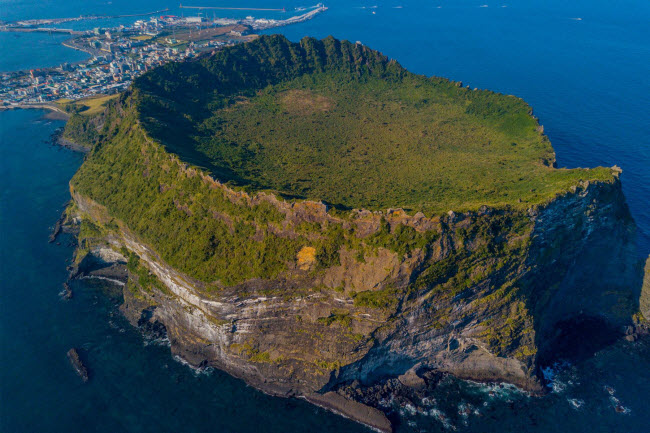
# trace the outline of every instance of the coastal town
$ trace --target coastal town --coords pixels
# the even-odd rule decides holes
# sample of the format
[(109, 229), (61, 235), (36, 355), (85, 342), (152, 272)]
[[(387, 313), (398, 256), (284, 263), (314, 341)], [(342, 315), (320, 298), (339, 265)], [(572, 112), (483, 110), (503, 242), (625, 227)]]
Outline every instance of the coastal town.
[(8, 23), (0, 23), (0, 31), (66, 33), (72, 36), (62, 45), (91, 54), (89, 60), (77, 63), (64, 63), (55, 67), (0, 73), (0, 109), (6, 109), (45, 105), (61, 101), (68, 102), (100, 95), (110, 95), (123, 91), (138, 76), (151, 69), (169, 62), (195, 58), (221, 48), (256, 39), (255, 32), (306, 21), (328, 9), (321, 3), (314, 6), (295, 10), (298, 14), (282, 20), (248, 16), (242, 19), (230, 18), (207, 17), (201, 12), (193, 16), (181, 17), (173, 15), (144, 14), (132, 24), (109, 28), (96, 27), (91, 30), (78, 31), (54, 27), (44, 27), (82, 19), (97, 19), (97, 17), (86, 17), (49, 20), (33, 20)]

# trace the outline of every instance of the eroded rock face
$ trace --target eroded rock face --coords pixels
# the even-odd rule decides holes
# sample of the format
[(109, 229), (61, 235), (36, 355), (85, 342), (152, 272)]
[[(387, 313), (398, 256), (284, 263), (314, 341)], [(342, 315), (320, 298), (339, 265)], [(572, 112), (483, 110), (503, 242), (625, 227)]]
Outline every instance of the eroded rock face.
[[(130, 271), (122, 309), (134, 325), (164, 328), (171, 343), (172, 351), (194, 365), (218, 367), (267, 392), (287, 396), (305, 395), (325, 406), (323, 399), (354, 381), (369, 386), (388, 377), (407, 378), (415, 372), (444, 372), (473, 380), (509, 382), (536, 393), (544, 390), (537, 375), (539, 363), (552, 355), (553, 342), (558, 339), (556, 323), (577, 317), (589, 317), (613, 328), (630, 323), (630, 316), (638, 310), (642, 278), (634, 257), (634, 227), (623, 198), (618, 181), (583, 185), (547, 204), (530, 210), (523, 223), (527, 228), (514, 237), (509, 226), (490, 234), (512, 245), (526, 245), (509, 255), (485, 252), (478, 261), (480, 237), (467, 235), (477, 226), (492, 228), (495, 220), (512, 221), (504, 212), (485, 209), (478, 213), (457, 214), (433, 221), (394, 212), (383, 215), (361, 211), (357, 214), (364, 224), (384, 218), (390, 223), (423, 224), (439, 227), (440, 234), (430, 247), (402, 256), (380, 247), (362, 263), (342, 247), (339, 264), (318, 273), (304, 265), (312, 251), (297, 255), (295, 268), (274, 280), (252, 280), (211, 291), (204, 284), (172, 268), (125, 226), (109, 231), (91, 252), (104, 260), (126, 261), (125, 254), (137, 257), (139, 265), (157, 279), (159, 286), (143, 287), (141, 273)], [(104, 207), (73, 191), (79, 219), (91, 218), (99, 225), (113, 220)], [(359, 294), (386, 292), (387, 303), (360, 303)], [(289, 221), (309, 206), (289, 206), (283, 201), (276, 201)], [(320, 210), (309, 214), (312, 221), (333, 218)], [(445, 275), (428, 278), (441, 266)]]
[(644, 278), (641, 295), (640, 302), (640, 310), (643, 315), (645, 320), (650, 320), (650, 255), (645, 263)]
[(578, 323), (587, 318), (601, 322), (588, 327), (599, 333), (618, 332), (620, 327), (630, 323), (630, 316), (639, 310), (642, 278), (636, 251), (636, 227), (630, 215), (620, 187), (620, 181), (613, 184), (582, 184), (571, 194), (557, 199), (547, 206), (544, 214), (532, 215), (536, 222), (533, 233), (535, 265), (539, 270), (535, 276), (537, 280), (532, 296), (537, 299), (548, 298), (545, 309), (540, 311), (540, 318), (536, 336), (539, 346), (549, 350), (542, 357), (553, 357), (553, 339), (557, 333), (556, 323), (578, 318)]

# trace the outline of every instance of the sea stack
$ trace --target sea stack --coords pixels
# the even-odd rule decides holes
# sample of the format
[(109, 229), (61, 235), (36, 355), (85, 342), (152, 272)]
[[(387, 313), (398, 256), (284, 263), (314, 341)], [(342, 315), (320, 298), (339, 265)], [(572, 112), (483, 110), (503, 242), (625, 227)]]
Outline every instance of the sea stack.
[(84, 364), (82, 362), (76, 349), (72, 348), (67, 352), (67, 356), (71, 364), (76, 372), (81, 378), (85, 382), (87, 382), (89, 378), (88, 371)]

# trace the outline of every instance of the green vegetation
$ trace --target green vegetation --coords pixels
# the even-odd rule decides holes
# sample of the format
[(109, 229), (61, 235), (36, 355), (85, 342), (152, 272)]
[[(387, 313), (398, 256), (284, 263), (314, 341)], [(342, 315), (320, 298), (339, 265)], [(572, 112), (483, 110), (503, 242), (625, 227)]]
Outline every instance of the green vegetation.
[(401, 256), (409, 254), (412, 250), (424, 248), (438, 237), (438, 233), (434, 231), (429, 231), (424, 233), (418, 232), (413, 228), (399, 223), (392, 231), (389, 223), (382, 217), (380, 228), (377, 232), (365, 239), (366, 244), (375, 247), (382, 247), (398, 253)]
[(182, 159), (207, 169), (220, 179), (251, 190), (270, 189), (291, 197), (323, 200), (339, 207), (377, 209), (397, 207), (430, 213), (478, 208), (482, 205), (527, 207), (550, 198), (582, 179), (610, 179), (609, 168), (564, 170), (553, 168), (554, 154), (549, 141), (542, 133), (527, 104), (518, 98), (487, 91), (471, 91), (445, 79), (423, 77), (404, 70), (399, 64), (363, 46), (328, 38), (322, 41), (305, 38), (297, 45), (280, 36), (269, 36), (219, 53), (199, 62), (166, 65), (142, 77), (135, 82), (142, 122), (149, 133)]
[[(123, 231), (150, 247), (170, 266), (204, 283), (194, 285), (208, 295), (266, 296), (272, 306), (279, 299), (310, 308), (295, 315), (296, 333), (305, 334), (317, 347), (334, 346), (350, 349), (345, 357), (326, 349), (305, 361), (281, 347), (266, 347), (255, 333), (245, 342), (230, 345), (230, 350), (252, 362), (266, 364), (297, 362), (323, 376), (361, 357), (383, 334), (392, 332), (403, 318), (414, 317), (429, 330), (465, 329), (496, 354), (528, 362), (536, 356), (534, 316), (546, 300), (539, 299), (530, 260), (546, 265), (555, 257), (550, 250), (561, 248), (562, 228), (557, 227), (548, 254), (531, 247), (533, 223), (527, 209), (569, 190), (581, 180), (613, 180), (611, 169), (563, 170), (553, 169), (553, 150), (524, 101), (486, 91), (471, 91), (446, 80), (415, 75), (364, 46), (329, 39), (304, 39), (299, 45), (275, 36), (227, 49), (198, 61), (166, 65), (140, 77), (129, 91), (106, 103), (96, 103), (94, 115), (77, 107), (64, 132), (71, 140), (93, 147), (71, 184), (82, 215), (77, 263), (100, 242)], [(153, 302), (158, 291), (174, 296), (134, 255), (125, 250), (133, 295)], [(322, 204), (299, 203), (301, 199), (323, 200), (330, 205), (326, 216)], [(207, 317), (217, 326), (229, 324), (224, 318)], [(625, 299), (611, 309), (622, 310), (630, 303)], [(379, 212), (351, 212), (349, 208), (363, 208)], [(448, 210), (473, 212), (446, 216)]]
[[(137, 285), (145, 291), (149, 293), (155, 288), (159, 291), (168, 295), (172, 295), (170, 291), (159, 279), (140, 263), (140, 258), (135, 254), (125, 249), (121, 252), (127, 257), (127, 268), (131, 276), (135, 278)], [(138, 290), (138, 288), (130, 282), (129, 287), (135, 294)]]
[[(112, 137), (110, 145), (96, 146), (71, 182), (75, 188), (108, 208), (113, 216), (121, 220), (148, 242), (174, 267), (208, 283), (218, 280), (225, 284), (233, 284), (249, 278), (271, 278), (286, 268), (286, 263), (295, 259), (297, 251), (307, 241), (278, 236), (269, 231), (268, 224), (281, 220), (282, 216), (271, 204), (265, 203), (250, 207), (245, 203), (234, 203), (228, 199), (222, 189), (210, 189), (198, 175), (188, 175), (179, 164), (171, 162), (169, 156), (158, 146), (148, 144), (144, 136), (133, 125), (133, 114), (122, 118), (119, 132)], [(254, 236), (258, 241), (250, 241)]]
[(62, 137), (74, 143), (90, 148), (92, 148), (99, 140), (99, 135), (93, 125), (90, 117), (79, 115), (74, 115), (69, 119)]
[(272, 360), (270, 355), (267, 351), (261, 352), (257, 348), (253, 347), (251, 343), (248, 341), (242, 344), (236, 343), (231, 344), (230, 347), (231, 350), (237, 352), (238, 354), (247, 356), (249, 360), (253, 362), (262, 363), (281, 362), (283, 358), (277, 358), (274, 360)]
[[(66, 127), (66, 137), (94, 147), (72, 182), (73, 189), (105, 206), (111, 217), (121, 221), (174, 268), (207, 283), (208, 290), (255, 279), (275, 279), (295, 269), (298, 252), (309, 246), (315, 260), (303, 272), (318, 272), (341, 263), (340, 252), (345, 248), (361, 264), (380, 247), (404, 256), (429, 248), (439, 237), (437, 230), (421, 232), (405, 224), (393, 224), (382, 218), (379, 231), (361, 238), (348, 218), (347, 207), (383, 209), (400, 206), (429, 213), (488, 205), (506, 207), (515, 216), (482, 218), (454, 235), (463, 247), (441, 262), (430, 264), (412, 284), (414, 289), (448, 289), (454, 294), (474, 285), (482, 276), (504, 267), (513, 253), (507, 233), (523, 233), (527, 219), (518, 209), (549, 198), (575, 184), (578, 179), (610, 179), (610, 170), (558, 170), (551, 167), (553, 151), (522, 100), (485, 91), (470, 91), (443, 79), (414, 75), (378, 53), (361, 46), (328, 38), (322, 41), (307, 38), (296, 45), (277, 35), (224, 50), (200, 61), (166, 65), (138, 78), (131, 90), (104, 105), (99, 116), (74, 115)], [(293, 226), (276, 206), (265, 200), (253, 200), (244, 193), (267, 189), (295, 198), (322, 199), (337, 206), (329, 214), (344, 221), (300, 222)], [(356, 306), (391, 310), (403, 292), (391, 287), (354, 294)], [(234, 188), (229, 191), (203, 175), (201, 168)]]
[[(75, 252), (74, 263), (76, 265), (80, 265), (93, 247), (106, 244), (105, 237), (107, 233), (107, 229), (89, 218), (85, 217), (81, 219), (79, 226), (78, 241), (78, 245)], [(75, 207), (73, 206), (69, 206), (66, 212), (68, 212)]]
[(94, 222), (87, 218), (83, 218), (80, 224), (78, 238), (79, 240), (83, 240), (95, 238), (101, 238), (106, 232)]
[(533, 331), (532, 325), (533, 321), (523, 302), (512, 302), (506, 314), (499, 318), (500, 320), (489, 319), (481, 324), (487, 328), (481, 337), (485, 340), (492, 352), (500, 356), (505, 356), (514, 351), (513, 356), (522, 360), (535, 354), (537, 349), (531, 344), (531, 348), (526, 344), (522, 344), (522, 339), (530, 338)]
[(330, 312), (332, 313), (327, 317), (318, 318), (318, 322), (328, 326), (332, 325), (333, 323), (337, 323), (344, 328), (351, 329), (352, 323), (352, 318), (348, 312), (344, 311), (335, 311)]
[(392, 288), (385, 288), (380, 290), (356, 292), (352, 295), (354, 300), (354, 305), (358, 307), (365, 307), (389, 310), (397, 306), (399, 290)]

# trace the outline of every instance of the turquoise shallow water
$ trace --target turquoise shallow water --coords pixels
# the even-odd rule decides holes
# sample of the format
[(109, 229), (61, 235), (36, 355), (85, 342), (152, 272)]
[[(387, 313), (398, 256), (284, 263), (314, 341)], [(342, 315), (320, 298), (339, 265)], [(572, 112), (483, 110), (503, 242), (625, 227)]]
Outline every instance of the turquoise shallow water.
[[(148, 342), (115, 311), (119, 299), (104, 285), (75, 282), (75, 299), (65, 303), (58, 298), (72, 251), (63, 238), (62, 245), (47, 244), (47, 235), (68, 197), (67, 183), (83, 159), (80, 155), (48, 145), (46, 139), (61, 122), (44, 119), (39, 111), (0, 112), (0, 331), (0, 431), (7, 432), (181, 432), (367, 431), (362, 427), (300, 401), (270, 398), (221, 373), (197, 374), (172, 358), (166, 345)], [(650, 118), (645, 114), (650, 102), (650, 36), (644, 26), (650, 19), (647, 1), (603, 2), (518, 1), (481, 8), (478, 1), (344, 2), (332, 1), (329, 11), (315, 20), (280, 30), (295, 40), (307, 34), (359, 40), (390, 55), (415, 72), (440, 75), (467, 82), (473, 87), (488, 88), (521, 96), (532, 105), (557, 150), (559, 166), (619, 165), (624, 169), (623, 180), (626, 196), (640, 230), (639, 255), (650, 253), (650, 174)], [(500, 389), (491, 397), (488, 388), (447, 379), (441, 384), (425, 414), (410, 415), (410, 408), (402, 408), (400, 431), (551, 431), (574, 432), (646, 431), (649, 421), (647, 397), (650, 392), (650, 348), (647, 341), (633, 343), (621, 342), (580, 364), (559, 369), (552, 394), (543, 399), (531, 398), (510, 389)], [(149, 11), (166, 6), (156, 1), (127, 2), (40, 1), (0, 1), (0, 19), (71, 16), (81, 13), (123, 13)], [(84, 54), (63, 48), (46, 34), (20, 38), (0, 33), (0, 70), (52, 65), (82, 59)], [(91, 381), (83, 385), (68, 364), (65, 353), (71, 346), (79, 347), (91, 371)], [(615, 413), (615, 397), (630, 413)], [(457, 413), (471, 404), (473, 414), (465, 417)], [(267, 6), (273, 2), (254, 0), (249, 4)], [(287, 1), (286, 7), (308, 5)], [(612, 396), (604, 386), (615, 389)]]

